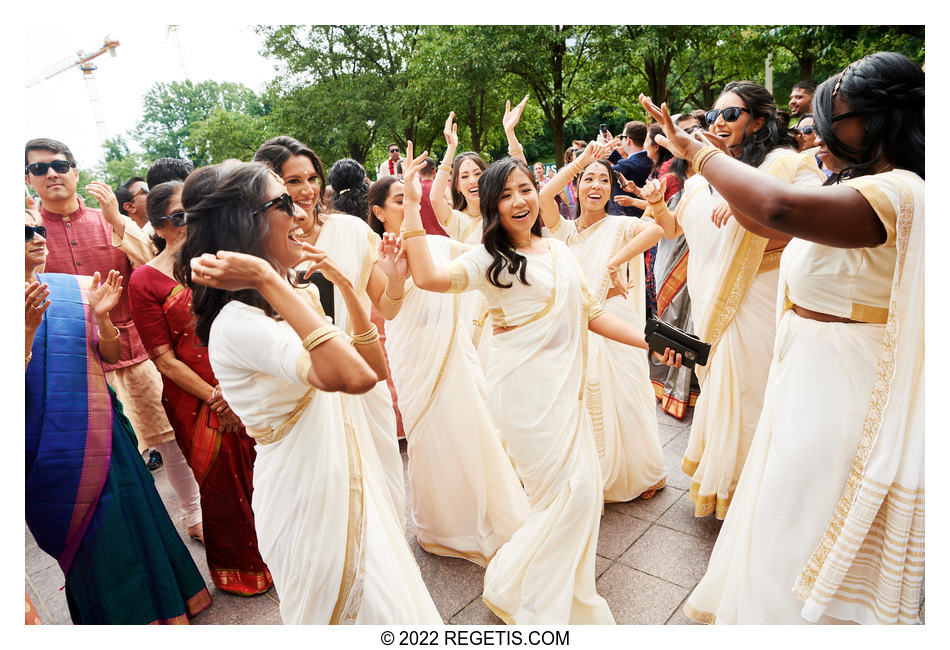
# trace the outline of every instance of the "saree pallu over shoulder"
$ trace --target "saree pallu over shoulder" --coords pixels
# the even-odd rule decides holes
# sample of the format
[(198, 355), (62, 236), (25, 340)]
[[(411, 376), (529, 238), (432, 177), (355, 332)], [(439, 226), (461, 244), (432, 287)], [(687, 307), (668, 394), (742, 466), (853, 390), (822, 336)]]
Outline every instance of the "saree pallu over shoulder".
[[(915, 175), (899, 170), (860, 180), (887, 188), (892, 196), (886, 209), (897, 212), (895, 234), (898, 253), (891, 286), (890, 305), (872, 390), (852, 466), (838, 505), (818, 546), (800, 574), (793, 590), (805, 602), (801, 615), (812, 622), (824, 614), (865, 622), (918, 623), (919, 594), (924, 572), (924, 320), (924, 182)], [(870, 201), (883, 221), (888, 222), (880, 206)]]
[[(108, 474), (111, 457), (113, 416), (111, 400), (97, 351), (98, 339), (85, 296), (76, 276), (59, 274), (40, 274), (37, 279), (48, 284), (52, 300), (34, 337), (31, 360), (26, 373), (26, 518), (40, 548), (56, 558), (63, 572), (67, 573), (91, 521)], [(77, 445), (76, 436), (85, 441)]]

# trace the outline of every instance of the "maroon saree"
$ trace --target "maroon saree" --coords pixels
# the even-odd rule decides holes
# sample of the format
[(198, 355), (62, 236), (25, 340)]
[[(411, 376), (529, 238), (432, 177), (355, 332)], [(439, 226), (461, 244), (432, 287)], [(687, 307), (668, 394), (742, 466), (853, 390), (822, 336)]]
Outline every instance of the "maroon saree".
[[(253, 465), (256, 454), (253, 441), (242, 427), (238, 433), (224, 433), (218, 430), (218, 415), (200, 398), (188, 392), (163, 374), (163, 406), (175, 433), (176, 440), (192, 470), (199, 487), (206, 555), (212, 581), (221, 590), (240, 595), (254, 595), (267, 591), (274, 582), (259, 553), (251, 506)], [(205, 348), (199, 344), (194, 329), (194, 318), (191, 312), (191, 291), (150, 265), (141, 265), (133, 273), (128, 286), (135, 325), (151, 360), (169, 351), (210, 385), (217, 385)]]

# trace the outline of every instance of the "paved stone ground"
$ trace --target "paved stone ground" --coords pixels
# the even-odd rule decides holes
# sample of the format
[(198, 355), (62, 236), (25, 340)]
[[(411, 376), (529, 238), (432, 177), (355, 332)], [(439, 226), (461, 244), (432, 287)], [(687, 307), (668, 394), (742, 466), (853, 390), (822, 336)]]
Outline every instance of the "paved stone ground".
[[(618, 624), (680, 625), (693, 623), (682, 613), (682, 603), (703, 574), (721, 524), (715, 517), (696, 519), (688, 496), (689, 478), (678, 468), (687, 443), (692, 408), (682, 422), (658, 410), (660, 441), (663, 445), (668, 473), (667, 486), (649, 500), (607, 505), (601, 523), (596, 566), (598, 592), (606, 599)], [(481, 601), (483, 569), (467, 561), (427, 554), (418, 545), (407, 513), (407, 539), (443, 620), (452, 624), (502, 624)], [(211, 591), (214, 604), (192, 620), (192, 624), (281, 624), (276, 589), (259, 597), (244, 598), (217, 591), (209, 577), (203, 546), (189, 539), (179, 522), (177, 528)], [(39, 549), (27, 528), (26, 533), (26, 588), (44, 623), (71, 624), (63, 589), (64, 577), (54, 559)], [(157, 487), (167, 507), (176, 501), (162, 467), (154, 473)]]

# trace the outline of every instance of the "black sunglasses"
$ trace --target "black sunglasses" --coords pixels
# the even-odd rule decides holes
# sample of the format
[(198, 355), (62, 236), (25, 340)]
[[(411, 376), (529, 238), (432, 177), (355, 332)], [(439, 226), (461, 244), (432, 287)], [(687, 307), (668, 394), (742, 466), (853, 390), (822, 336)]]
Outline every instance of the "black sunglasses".
[(34, 236), (34, 233), (38, 233), (42, 237), (45, 239), (47, 236), (47, 229), (43, 226), (33, 226), (25, 225), (25, 241), (28, 242), (32, 240)]
[(165, 216), (161, 217), (162, 220), (170, 220), (174, 226), (179, 227), (186, 225), (187, 219), (187, 212), (183, 211), (177, 211)]
[(56, 160), (49, 162), (37, 162), (26, 165), (26, 170), (36, 176), (45, 176), (51, 167), (57, 173), (63, 174), (67, 172), (76, 165), (66, 160)]
[(815, 132), (815, 127), (813, 126), (807, 126), (803, 127), (798, 127), (799, 132), (805, 135), (811, 134), (811, 133)]
[(747, 108), (739, 107), (730, 107), (723, 109), (714, 109), (706, 112), (705, 116), (707, 124), (712, 125), (717, 119), (720, 114), (721, 114), (725, 122), (735, 122), (739, 117), (742, 112), (751, 113)]
[(390, 148), (389, 153), (398, 153), (400, 150), (397, 148), (393, 149), (391, 149)]
[(286, 213), (292, 217), (295, 216), (295, 206), (293, 201), (289, 194), (283, 193), (277, 197), (263, 204), (259, 212), (263, 212), (276, 205), (281, 204), (280, 206)]
[(830, 117), (830, 122), (833, 123), (845, 119), (859, 115), (858, 111), (850, 111), (834, 116)]
[(139, 191), (131, 195), (131, 199), (133, 199), (140, 195), (148, 195), (149, 191), (149, 189), (147, 186), (143, 186)]

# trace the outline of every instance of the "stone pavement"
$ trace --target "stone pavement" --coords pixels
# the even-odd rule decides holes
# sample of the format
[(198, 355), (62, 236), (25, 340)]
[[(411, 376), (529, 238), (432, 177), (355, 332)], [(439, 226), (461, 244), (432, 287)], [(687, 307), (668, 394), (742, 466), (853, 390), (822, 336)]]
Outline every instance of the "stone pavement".
[[(618, 624), (691, 624), (682, 611), (683, 602), (703, 574), (721, 524), (714, 516), (697, 520), (687, 494), (689, 479), (680, 469), (680, 461), (687, 444), (692, 408), (681, 422), (658, 409), (660, 442), (663, 446), (668, 474), (667, 486), (651, 499), (607, 505), (601, 523), (596, 566), (598, 592), (606, 599)], [(483, 568), (464, 560), (430, 555), (418, 547), (407, 512), (407, 539), (442, 619), (451, 624), (502, 624), (481, 601)], [(180, 522), (176, 526), (212, 593), (213, 605), (193, 619), (192, 624), (281, 624), (276, 590), (250, 599), (219, 592), (210, 581), (203, 546), (189, 538)], [(63, 575), (54, 559), (39, 549), (27, 528), (26, 533), (26, 588), (44, 623), (71, 624), (65, 599)], [(154, 473), (157, 488), (167, 506), (176, 502), (162, 467)], [(405, 444), (401, 443), (405, 465)]]

